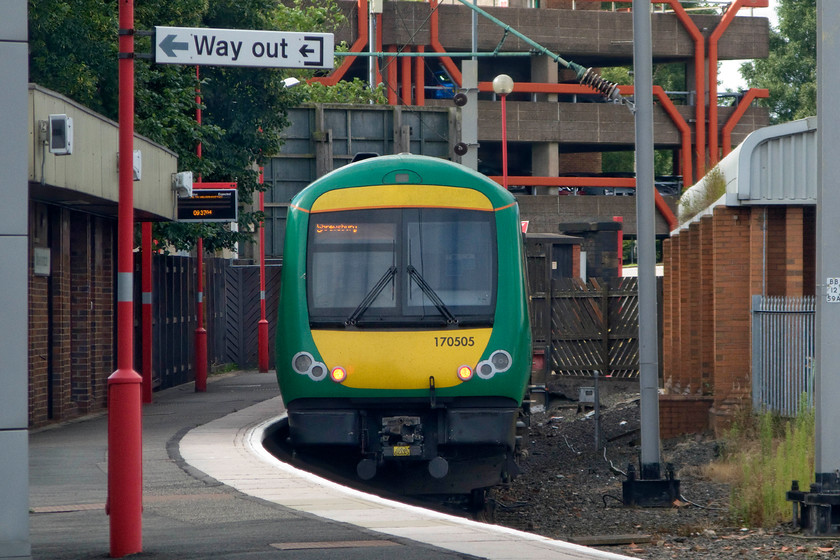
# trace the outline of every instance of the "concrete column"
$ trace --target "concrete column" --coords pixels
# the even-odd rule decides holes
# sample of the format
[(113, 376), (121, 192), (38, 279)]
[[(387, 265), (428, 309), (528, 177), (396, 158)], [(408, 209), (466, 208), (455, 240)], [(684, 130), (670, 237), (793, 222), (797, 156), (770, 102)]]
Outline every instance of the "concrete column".
[(32, 552), (29, 537), (28, 464), (28, 225), (28, 203), (27, 166), (29, 145), (27, 116), (28, 110), (28, 81), (27, 0), (5, 0), (0, 5), (0, 73), (3, 77), (3, 85), (0, 89), (0, 167), (0, 191), (6, 194), (6, 201), (0, 208), (0, 259), (4, 263), (0, 270), (0, 316), (15, 319), (7, 325), (0, 342), (0, 387), (0, 450), (0, 505), (0, 558), (28, 558)]
[[(558, 64), (547, 56), (540, 55), (530, 57), (531, 65), (531, 81), (538, 83), (558, 83)], [(536, 94), (536, 101), (551, 101), (556, 102), (558, 98), (557, 94)]]
[[(559, 160), (558, 143), (554, 142), (536, 142), (532, 144), (532, 168), (534, 176), (539, 176), (556, 177), (559, 173)], [(534, 187), (535, 191), (534, 194), (549, 195), (557, 195), (559, 187)]]

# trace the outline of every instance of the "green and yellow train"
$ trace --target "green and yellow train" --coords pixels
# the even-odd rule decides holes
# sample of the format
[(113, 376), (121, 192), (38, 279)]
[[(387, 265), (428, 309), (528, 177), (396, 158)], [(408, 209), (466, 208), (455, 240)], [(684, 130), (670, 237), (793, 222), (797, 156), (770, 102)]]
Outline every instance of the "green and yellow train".
[(531, 341), (519, 209), (513, 196), (487, 177), (462, 166), (437, 158), (405, 154), (370, 158), (343, 167), (315, 181), (294, 198), (288, 211), (276, 344), (276, 370), (281, 393), (288, 412), (290, 439), (295, 448), (354, 449), (358, 452), (357, 474), (367, 480), (385, 468), (413, 467), (411, 493), (461, 493), (491, 486), (515, 473), (516, 426), (527, 389), (531, 367)]

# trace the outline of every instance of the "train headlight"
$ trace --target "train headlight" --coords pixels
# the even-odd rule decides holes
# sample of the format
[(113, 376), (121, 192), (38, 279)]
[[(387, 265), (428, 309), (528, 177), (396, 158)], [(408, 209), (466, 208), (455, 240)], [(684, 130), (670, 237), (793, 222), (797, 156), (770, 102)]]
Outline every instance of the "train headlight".
[(458, 368), (457, 373), (457, 377), (462, 381), (467, 381), (471, 379), (473, 375), (473, 371), (468, 365), (463, 365)]
[(347, 377), (347, 373), (345, 369), (339, 366), (333, 368), (330, 373), (330, 377), (334, 382), (338, 383), (342, 383)]
[(299, 374), (308, 376), (314, 381), (321, 381), (326, 377), (328, 370), (324, 364), (316, 361), (310, 353), (306, 352), (298, 352), (292, 359), (292, 369)]
[(300, 374), (306, 374), (310, 369), (314, 361), (312, 355), (306, 352), (300, 352), (293, 357), (292, 363), (294, 371)]
[(479, 377), (486, 380), (492, 378), (496, 373), (500, 373), (508, 370), (512, 363), (512, 359), (509, 353), (504, 350), (497, 350), (491, 354), (490, 358), (479, 363), (476, 368), (476, 372)]

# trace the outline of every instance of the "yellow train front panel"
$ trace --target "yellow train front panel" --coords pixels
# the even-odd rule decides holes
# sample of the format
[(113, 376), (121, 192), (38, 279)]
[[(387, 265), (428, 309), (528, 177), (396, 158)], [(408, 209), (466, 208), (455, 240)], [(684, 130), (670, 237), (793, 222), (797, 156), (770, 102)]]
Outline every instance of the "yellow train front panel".
[(458, 369), (464, 366), (475, 368), (488, 344), (493, 329), (487, 328), (417, 331), (359, 331), (313, 330), (312, 334), (319, 353), (328, 369), (343, 367), (347, 374), (344, 386), (363, 389), (429, 389), (429, 377), (435, 377), (435, 387), (442, 388), (456, 386), (462, 382), (457, 375)]

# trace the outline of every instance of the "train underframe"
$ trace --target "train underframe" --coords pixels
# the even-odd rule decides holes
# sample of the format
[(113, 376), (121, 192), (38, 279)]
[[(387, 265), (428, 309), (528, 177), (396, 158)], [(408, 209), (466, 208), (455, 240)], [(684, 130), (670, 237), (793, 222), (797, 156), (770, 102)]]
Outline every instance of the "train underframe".
[(375, 479), (406, 495), (466, 495), (477, 501), (486, 489), (508, 481), (519, 473), (515, 458), (524, 424), (520, 407), (512, 399), (493, 397), (457, 397), (430, 401), (426, 399), (409, 400), (367, 399), (309, 399), (292, 401), (288, 407), (291, 444), (297, 449), (316, 448), (350, 451), (357, 456), (356, 474), (363, 480)]

